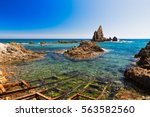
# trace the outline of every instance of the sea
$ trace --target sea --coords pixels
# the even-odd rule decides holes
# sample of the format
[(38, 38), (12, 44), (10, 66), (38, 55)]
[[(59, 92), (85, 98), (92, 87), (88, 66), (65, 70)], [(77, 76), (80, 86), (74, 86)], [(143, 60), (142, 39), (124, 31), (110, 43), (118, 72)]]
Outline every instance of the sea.
[[(56, 39), (0, 39), (0, 42), (4, 43), (15, 42), (20, 43), (26, 48), (34, 51), (38, 51), (46, 53), (46, 55), (44, 59), (22, 63), (19, 63), (15, 66), (17, 66), (16, 73), (17, 73), (16, 78), (20, 79), (31, 80), (39, 78), (45, 78), (53, 76), (60, 76), (63, 74), (79, 74), (78, 78), (79, 77), (84, 80), (89, 78), (97, 78), (106, 79), (104, 78), (110, 79), (114, 81), (121, 82), (123, 85), (124, 81), (124, 71), (128, 68), (135, 65), (136, 60), (137, 61), (134, 57), (134, 55), (138, 53), (140, 49), (145, 47), (146, 45), (150, 40), (148, 39), (121, 39), (121, 41), (117, 42), (98, 42), (97, 45), (107, 50), (104, 54), (96, 58), (88, 60), (80, 61), (75, 61), (68, 58), (61, 54), (54, 53), (56, 52), (54, 51), (61, 50), (66, 50), (79, 45), (80, 44), (78, 43), (83, 40), (78, 40), (79, 42), (77, 43), (68, 43), (64, 44), (56, 43), (50, 43), (43, 46), (40, 45), (40, 42), (56, 42), (60, 40)], [(27, 42), (33, 42), (36, 44), (30, 44)]]

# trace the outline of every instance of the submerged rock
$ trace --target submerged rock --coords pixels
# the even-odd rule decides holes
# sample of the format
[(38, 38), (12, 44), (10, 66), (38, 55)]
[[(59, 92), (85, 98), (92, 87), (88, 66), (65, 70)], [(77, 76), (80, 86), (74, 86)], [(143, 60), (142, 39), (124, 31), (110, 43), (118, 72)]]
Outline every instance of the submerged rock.
[(95, 42), (89, 41), (82, 41), (78, 47), (75, 47), (71, 49), (64, 52), (64, 55), (72, 59), (77, 60), (82, 60), (94, 58), (100, 55), (100, 54), (104, 53), (104, 50), (98, 46), (97, 46)]
[(126, 79), (130, 79), (135, 82), (138, 86), (140, 86), (145, 89), (148, 90), (150, 90), (150, 42), (149, 42), (146, 47), (141, 49), (139, 53), (134, 56), (137, 58), (139, 58), (139, 62), (138, 60), (137, 63), (136, 67), (132, 67), (126, 70), (124, 75)]

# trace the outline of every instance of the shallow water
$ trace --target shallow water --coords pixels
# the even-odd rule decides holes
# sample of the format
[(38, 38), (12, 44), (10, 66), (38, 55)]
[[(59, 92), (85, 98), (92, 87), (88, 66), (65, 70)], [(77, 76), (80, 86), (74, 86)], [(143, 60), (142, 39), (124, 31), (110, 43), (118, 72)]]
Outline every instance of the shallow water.
[[(36, 77), (47, 77), (50, 75), (56, 75), (56, 76), (61, 74), (73, 71), (81, 72), (85, 74), (85, 76), (97, 77), (114, 79), (115, 80), (122, 80), (123, 76), (123, 71), (128, 67), (134, 62), (134, 55), (143, 47), (144, 47), (149, 40), (126, 40), (122, 42), (110, 42), (98, 43), (99, 46), (108, 50), (108, 52), (101, 56), (92, 60), (82, 61), (74, 61), (70, 60), (62, 55), (58, 54), (55, 54), (54, 51), (64, 49), (68, 49), (72, 47), (80, 45), (78, 43), (70, 44), (51, 44), (43, 46), (41, 46), (38, 44), (30, 45), (26, 44), (25, 47), (32, 50), (37, 51), (43, 51), (47, 53), (46, 57), (42, 60), (27, 63), (22, 65), (21, 63), (19, 66), (21, 71), (19, 72), (21, 73), (20, 78), (26, 78), (28, 79)], [(28, 74), (25, 73), (28, 72)], [(84, 79), (84, 74), (83, 77)]]
[[(48, 78), (52, 76), (60, 76), (64, 78), (66, 77), (66, 78), (71, 75), (76, 75), (72, 78), (77, 79), (76, 82), (83, 80), (88, 81), (90, 77), (90, 79), (109, 79), (113, 81), (118, 81), (122, 83), (123, 86), (123, 81), (124, 77), (123, 75), (125, 69), (133, 65), (133, 62), (135, 62), (134, 55), (142, 48), (147, 44), (149, 40), (127, 40), (125, 39), (121, 42), (110, 42), (96, 43), (101, 47), (106, 49), (109, 51), (104, 54), (103, 55), (91, 60), (81, 61), (74, 61), (67, 58), (60, 54), (55, 54), (54, 51), (64, 49), (68, 49), (79, 45), (79, 43), (56, 44), (49, 44), (44, 46), (40, 46), (39, 42), (42, 42), (43, 40), (33, 40), (32, 41), (35, 41), (36, 44), (31, 45), (29, 44), (24, 44), (25, 48), (30, 49), (34, 51), (41, 51), (46, 52), (47, 55), (46, 55), (44, 59), (31, 62), (21, 63), (17, 64), (16, 74), (16, 78), (19, 79), (24, 79), (28, 80), (42, 78)], [(44, 40), (45, 41), (49, 42), (54, 41), (58, 41), (56, 40)], [(31, 41), (31, 40), (24, 40), (23, 42)]]

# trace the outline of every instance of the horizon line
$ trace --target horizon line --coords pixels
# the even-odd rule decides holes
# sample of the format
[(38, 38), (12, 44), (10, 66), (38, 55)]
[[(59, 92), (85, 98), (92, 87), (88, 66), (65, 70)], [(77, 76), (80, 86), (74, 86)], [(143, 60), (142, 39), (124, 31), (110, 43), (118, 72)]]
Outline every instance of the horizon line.
[[(65, 37), (67, 38), (0, 38), (0, 39), (4, 39), (2, 40), (7, 39), (93, 39), (91, 38), (71, 38)], [(150, 38), (117, 38), (122, 40), (123, 39), (150, 39)]]

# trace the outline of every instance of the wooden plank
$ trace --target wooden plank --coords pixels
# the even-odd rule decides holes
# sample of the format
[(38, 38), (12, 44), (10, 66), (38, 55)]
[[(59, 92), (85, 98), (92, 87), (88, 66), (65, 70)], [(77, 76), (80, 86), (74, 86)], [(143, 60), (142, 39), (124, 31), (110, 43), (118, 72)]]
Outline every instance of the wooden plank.
[(6, 92), (6, 90), (2, 84), (0, 84), (0, 88), (2, 92)]
[(25, 80), (21, 80), (21, 81), (28, 89), (30, 86)]
[(96, 99), (96, 100), (100, 100), (103, 96), (106, 91), (106, 90), (108, 86), (107, 84), (103, 89), (102, 93), (101, 91), (100, 94)]
[(16, 86), (21, 85), (21, 82), (16, 82), (14, 83), (10, 83), (4, 84), (2, 85), (6, 88), (8, 87), (12, 87)]
[[(23, 100), (28, 98), (32, 98), (36, 97), (37, 93), (38, 92), (33, 92), (35, 93), (32, 93), (22, 96), (16, 98), (13, 100)], [(48, 91), (46, 90), (43, 90), (39, 91), (39, 93), (42, 93)]]
[(47, 100), (52, 100), (52, 98), (50, 97), (48, 97), (44, 95), (39, 92), (36, 92), (37, 95)]
[(78, 94), (80, 93), (77, 93), (72, 96), (68, 98), (68, 100), (72, 100), (80, 95)]
[(79, 96), (87, 99), (94, 100), (95, 100), (95, 98), (87, 96), (80, 94), (78, 94)]

